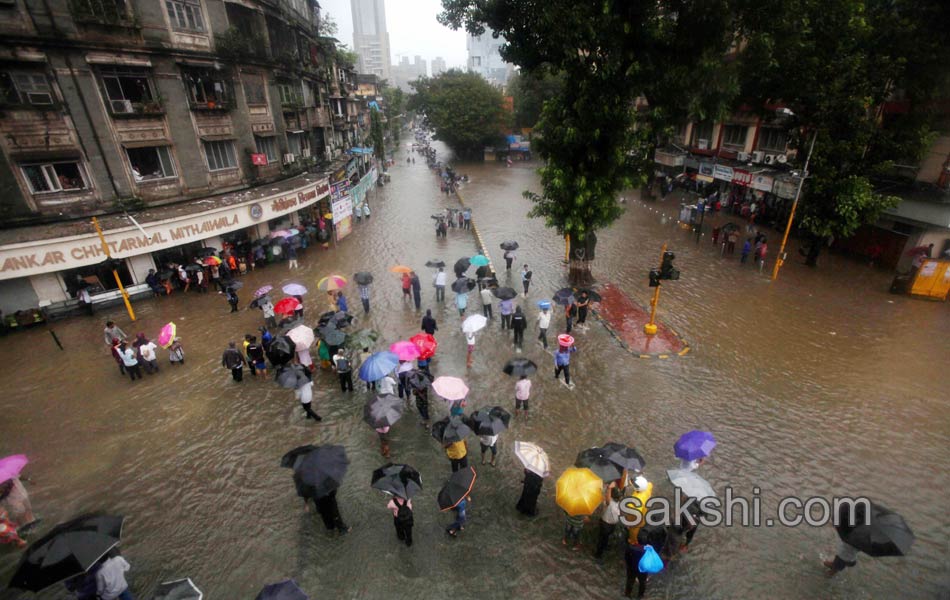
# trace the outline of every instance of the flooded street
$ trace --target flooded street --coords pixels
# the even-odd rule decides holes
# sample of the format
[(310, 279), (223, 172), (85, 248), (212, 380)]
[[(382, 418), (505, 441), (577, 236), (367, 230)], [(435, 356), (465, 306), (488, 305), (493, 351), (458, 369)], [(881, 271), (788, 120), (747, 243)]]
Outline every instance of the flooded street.
[[(668, 242), (683, 278), (663, 285), (659, 317), (683, 335), (693, 349), (683, 359), (640, 359), (624, 351), (596, 320), (581, 334), (571, 371), (577, 387), (571, 392), (551, 378), (552, 357), (535, 344), (535, 302), (564, 284), (563, 241), (539, 220), (524, 217), (531, 206), (520, 192), (538, 187), (535, 163), (458, 165), (471, 179), (461, 190), (505, 284), (500, 241), (516, 238), (521, 245), (515, 267), (527, 262), (535, 275), (525, 307), (530, 321), (524, 354), (541, 366), (532, 391), (532, 418), (501, 434), (499, 467), (478, 466), (477, 439), (469, 439), (470, 457), (479, 474), (465, 532), (456, 540), (444, 535), (451, 516), (438, 513), (435, 496), (449, 472), (449, 461), (409, 410), (391, 432), (393, 460), (416, 466), (426, 487), (415, 499), (416, 544), (409, 550), (397, 542), (383, 495), (369, 487), (371, 471), (382, 465), (376, 435), (361, 419), (365, 392), (341, 395), (334, 374), (315, 376), (315, 402), (323, 423), (306, 421), (291, 391), (248, 377), (239, 385), (220, 364), (222, 350), (263, 324), (257, 309), (231, 314), (223, 295), (190, 293), (134, 303), (138, 321), (132, 325), (122, 307), (51, 324), (66, 350), (60, 352), (43, 326), (0, 339), (0, 362), (4, 367), (0, 453), (26, 453), (34, 508), (47, 526), (94, 509), (127, 516), (122, 547), (133, 568), (129, 579), (137, 598), (149, 598), (157, 583), (189, 575), (211, 600), (252, 599), (264, 584), (292, 576), (312, 598), (617, 598), (625, 574), (616, 545), (602, 564), (589, 556), (596, 522), (587, 527), (584, 552), (573, 553), (561, 546), (563, 515), (554, 502), (554, 478), (545, 481), (538, 518), (528, 520), (515, 511), (523, 470), (511, 451), (515, 439), (537, 442), (549, 452), (556, 474), (572, 464), (579, 449), (614, 441), (636, 446), (647, 460), (646, 476), (657, 484), (655, 494), (671, 492), (664, 470), (675, 465), (671, 447), (680, 434), (696, 427), (714, 432), (719, 446), (701, 472), (721, 494), (726, 486), (747, 497), (759, 486), (765, 517), (773, 516), (781, 497), (867, 495), (903, 515), (918, 537), (909, 557), (874, 560), (862, 554), (857, 567), (828, 580), (819, 558), (832, 552), (838, 538), (831, 527), (700, 528), (688, 554), (651, 579), (648, 598), (935, 598), (950, 590), (945, 490), (950, 489), (950, 413), (947, 409), (950, 325), (948, 305), (887, 294), (890, 275), (838, 257), (824, 255), (820, 270), (806, 269), (792, 257), (775, 283), (736, 256), (724, 259), (705, 236), (700, 242), (659, 212), (675, 213), (674, 201), (642, 203), (629, 193), (626, 214), (599, 238), (594, 277), (617, 285), (643, 306), (650, 300), (645, 276)], [(373, 272), (372, 313), (363, 319), (355, 288), (346, 292), (359, 326), (379, 330), (386, 344), (416, 334), (422, 314), (403, 301), (394, 263), (410, 265), (421, 275), (424, 308), (436, 306), (427, 259), (440, 258), (448, 262), (477, 253), (473, 234), (451, 229), (446, 240), (436, 240), (431, 213), (458, 202), (439, 193), (437, 179), (418, 154), (412, 166), (399, 151), (390, 184), (368, 194), (373, 216), (334, 249), (307, 248), (296, 272), (275, 264), (244, 277), (242, 307), (258, 286), (300, 282), (313, 290), (305, 297), (306, 319), (313, 325), (327, 303), (315, 282), (328, 273)], [(479, 337), (473, 368), (465, 368), (465, 343), (451, 293), (433, 312), (439, 324), (434, 374), (463, 376), (471, 387), (468, 410), (498, 404), (513, 410), (513, 383), (500, 369), (513, 352), (495, 319)], [(280, 457), (289, 449), (307, 443), (344, 445), (352, 463), (338, 495), (342, 516), (354, 530), (345, 538), (330, 538), (315, 513), (306, 513)], [(111, 317), (127, 332), (156, 336), (162, 324), (175, 320), (187, 355), (185, 366), (173, 368), (160, 349), (161, 372), (134, 384), (120, 375), (102, 340), (102, 327)], [(0, 583), (9, 580), (19, 555), (6, 549), (0, 556)], [(434, 420), (449, 411), (433, 394)], [(512, 287), (520, 288), (518, 269), (511, 272)], [(769, 232), (770, 244), (777, 251), (779, 234)], [(468, 315), (481, 306), (472, 293)], [(56, 587), (39, 597), (61, 598)]]

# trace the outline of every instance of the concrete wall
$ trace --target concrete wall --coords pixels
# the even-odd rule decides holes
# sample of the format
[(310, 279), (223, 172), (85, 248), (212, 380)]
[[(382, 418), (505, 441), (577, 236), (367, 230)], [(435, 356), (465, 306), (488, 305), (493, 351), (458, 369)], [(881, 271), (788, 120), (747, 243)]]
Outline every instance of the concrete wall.
[(38, 303), (38, 298), (33, 286), (28, 278), (20, 278), (16, 279), (0, 281), (0, 309), (6, 315), (11, 314), (19, 310), (24, 310), (35, 308)]
[(60, 275), (56, 273), (48, 273), (30, 277), (29, 279), (40, 303), (51, 302), (58, 302), (69, 299), (68, 295)]

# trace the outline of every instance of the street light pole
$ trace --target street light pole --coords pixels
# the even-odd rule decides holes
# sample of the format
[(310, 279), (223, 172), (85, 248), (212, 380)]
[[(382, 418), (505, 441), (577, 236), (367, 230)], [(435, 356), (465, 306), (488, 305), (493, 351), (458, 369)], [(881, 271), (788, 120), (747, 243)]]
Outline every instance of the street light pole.
[(802, 189), (804, 181), (807, 176), (809, 163), (818, 133), (816, 129), (813, 133), (808, 152), (801, 177), (800, 177), (796, 193), (776, 260), (772, 270), (771, 280), (776, 281), (779, 271), (784, 262), (785, 250)]
[[(133, 323), (136, 319), (128, 294), (123, 285), (117, 271), (114, 267), (112, 271), (114, 278), (123, 298), (126, 307), (131, 320)], [(105, 239), (97, 218), (93, 216), (92, 221), (101, 243), (104, 252), (107, 258), (111, 259), (111, 255), (109, 247)]]

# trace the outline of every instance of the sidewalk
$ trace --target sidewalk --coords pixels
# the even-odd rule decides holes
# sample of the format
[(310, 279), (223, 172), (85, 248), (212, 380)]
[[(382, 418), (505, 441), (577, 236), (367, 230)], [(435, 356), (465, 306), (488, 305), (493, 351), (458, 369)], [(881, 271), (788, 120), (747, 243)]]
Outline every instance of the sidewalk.
[(674, 330), (660, 322), (656, 323), (658, 330), (654, 336), (644, 334), (643, 327), (649, 320), (649, 312), (635, 303), (618, 287), (608, 283), (598, 289), (602, 300), (595, 305), (594, 315), (600, 319), (608, 330), (620, 343), (622, 347), (642, 358), (668, 358), (675, 355), (684, 356), (689, 350), (689, 346)]

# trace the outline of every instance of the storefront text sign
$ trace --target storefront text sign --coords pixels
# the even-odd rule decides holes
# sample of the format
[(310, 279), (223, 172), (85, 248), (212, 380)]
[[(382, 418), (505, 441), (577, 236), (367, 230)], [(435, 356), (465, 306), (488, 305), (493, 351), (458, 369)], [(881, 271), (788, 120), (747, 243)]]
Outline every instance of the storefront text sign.
[(733, 169), (732, 183), (743, 186), (749, 186), (752, 181), (752, 174), (746, 171), (739, 169)]
[(733, 178), (733, 168), (726, 166), (717, 164), (713, 166), (713, 178), (729, 182), (731, 182)]
[(771, 192), (773, 187), (773, 178), (768, 175), (760, 175), (753, 175), (751, 186), (758, 191)]

